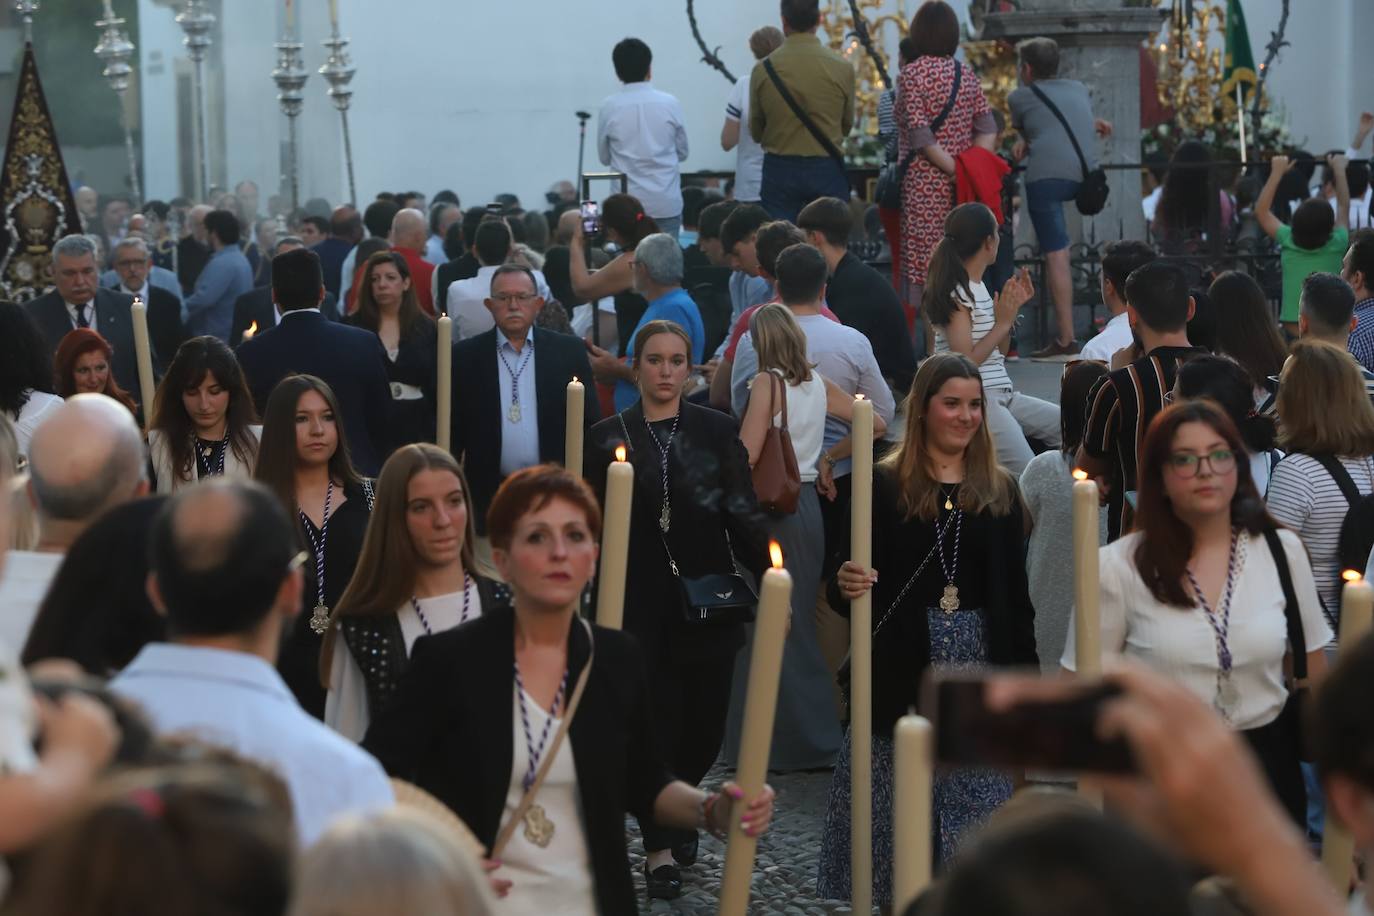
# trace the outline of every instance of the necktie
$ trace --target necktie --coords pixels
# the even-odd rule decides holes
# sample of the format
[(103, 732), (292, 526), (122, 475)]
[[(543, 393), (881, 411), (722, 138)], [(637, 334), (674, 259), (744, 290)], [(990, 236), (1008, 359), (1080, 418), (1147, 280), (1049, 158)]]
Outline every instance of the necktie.
[(82, 305), (76, 306), (77, 314), (77, 328), (89, 328), (89, 321), (87, 317), (87, 311), (88, 305)]

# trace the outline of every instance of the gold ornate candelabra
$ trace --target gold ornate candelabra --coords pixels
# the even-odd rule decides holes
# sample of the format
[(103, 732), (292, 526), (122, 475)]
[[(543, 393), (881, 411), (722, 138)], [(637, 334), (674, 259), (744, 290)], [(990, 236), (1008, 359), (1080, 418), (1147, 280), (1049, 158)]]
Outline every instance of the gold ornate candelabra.
[[(855, 131), (872, 137), (877, 135), (877, 104), (884, 87), (879, 65), (867, 54), (854, 34), (851, 10), (848, 0), (831, 0), (822, 7), (821, 27), (824, 31), (830, 48), (852, 62), (856, 69), (856, 94)], [(867, 24), (883, 68), (892, 73), (889, 48), (895, 49), (897, 43), (906, 33), (911, 19), (906, 10), (907, 0), (858, 0), (857, 5)]]

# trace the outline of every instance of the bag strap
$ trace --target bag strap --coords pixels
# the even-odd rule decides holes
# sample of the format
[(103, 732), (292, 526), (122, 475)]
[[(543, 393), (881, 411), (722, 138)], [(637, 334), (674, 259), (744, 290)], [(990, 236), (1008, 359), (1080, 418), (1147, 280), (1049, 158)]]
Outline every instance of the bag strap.
[(1342, 492), (1349, 505), (1353, 506), (1361, 497), (1358, 487), (1349, 473), (1336, 455), (1326, 454), (1309, 456), (1320, 463)]
[[(946, 121), (957, 101), (960, 88), (963, 67), (955, 60), (955, 70), (951, 92), (942, 109), (932, 121), (929, 126), (932, 135), (936, 134)], [(911, 149), (898, 165), (898, 178), (902, 180), (919, 151)]]
[[(769, 369), (766, 373), (770, 379), (770, 396), (776, 391), (780, 385), (783, 389), (781, 396), (781, 423), (778, 428), (784, 432), (789, 431), (788, 408), (786, 386), (780, 376)], [(769, 427), (773, 428), (772, 413), (770, 411), (769, 422)]]
[(578, 622), (585, 628), (589, 642), (589, 656), (580, 674), (563, 716), (560, 726), (553, 736), (546, 755), (540, 765), (533, 781), (510, 819), (501, 829), (487, 858), (498, 859), (519, 823), (523, 821), (561, 748), (561, 744), (575, 716), (594, 662), (595, 645), (592, 627), (583, 617), (577, 617)]
[(1067, 120), (1060, 110), (1040, 88), (1032, 82), (1028, 87), (1038, 97), (1058, 120), (1065, 130), (1079, 160), (1084, 180), (1088, 178), (1090, 172), (1086, 158), (1074, 133)]
[(828, 137), (822, 132), (789, 91), (774, 68), (769, 58), (764, 58), (763, 65), (767, 74), (783, 100), (811, 135), (832, 159), (833, 159), (843, 168), (847, 167), (844, 156)]
[(1308, 678), (1306, 642), (1299, 613), (1299, 605), (1292, 579), (1289, 564), (1277, 530), (1273, 528), (1269, 528), (1264, 531), (1264, 536), (1274, 560), (1285, 600), (1284, 612), (1292, 661), (1292, 670), (1294, 681), (1301, 686)]

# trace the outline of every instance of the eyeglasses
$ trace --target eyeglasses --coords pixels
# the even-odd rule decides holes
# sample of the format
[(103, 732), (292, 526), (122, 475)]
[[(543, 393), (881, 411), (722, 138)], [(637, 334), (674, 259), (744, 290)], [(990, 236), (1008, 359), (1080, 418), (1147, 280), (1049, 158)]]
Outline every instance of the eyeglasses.
[(1236, 465), (1235, 453), (1228, 449), (1217, 449), (1206, 455), (1200, 455), (1184, 452), (1172, 453), (1168, 459), (1168, 465), (1178, 478), (1189, 479), (1196, 477), (1200, 472), (1202, 464), (1206, 462), (1212, 475), (1226, 475), (1233, 471)]
[(527, 303), (538, 297), (536, 293), (504, 293), (502, 294), (495, 294), (490, 297), (494, 301), (503, 304), (508, 304), (512, 302), (517, 302), (521, 304)]
[(148, 262), (147, 259), (140, 258), (135, 260), (122, 260), (115, 262), (114, 266), (117, 268), (121, 268), (128, 269), (136, 267), (146, 266)]

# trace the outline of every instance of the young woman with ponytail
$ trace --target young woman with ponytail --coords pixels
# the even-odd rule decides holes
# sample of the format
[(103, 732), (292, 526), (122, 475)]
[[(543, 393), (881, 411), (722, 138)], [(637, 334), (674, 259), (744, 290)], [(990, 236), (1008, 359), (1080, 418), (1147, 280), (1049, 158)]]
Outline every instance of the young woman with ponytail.
[(999, 297), (991, 295), (982, 281), (985, 270), (996, 260), (999, 244), (998, 224), (992, 212), (982, 203), (967, 203), (953, 209), (945, 220), (943, 236), (931, 256), (922, 305), (935, 329), (936, 352), (958, 352), (979, 366), (986, 398), (984, 417), (995, 443), (998, 462), (1018, 477), (1034, 455), (1026, 436), (1032, 436), (1050, 448), (1060, 446), (1060, 413), (1056, 405), (1016, 392), (1005, 367), (1002, 347), (1014, 325), (1020, 308), (1035, 292), (1025, 269), (1006, 282)]

